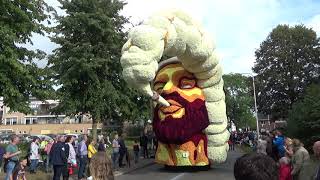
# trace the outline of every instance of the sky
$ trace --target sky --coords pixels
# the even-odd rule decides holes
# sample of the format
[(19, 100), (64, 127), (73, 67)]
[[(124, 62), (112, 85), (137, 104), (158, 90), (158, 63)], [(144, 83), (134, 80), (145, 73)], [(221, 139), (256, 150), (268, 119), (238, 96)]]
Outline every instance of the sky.
[[(129, 17), (132, 24), (136, 24), (156, 12), (172, 8), (184, 10), (196, 19), (201, 22), (204, 27), (213, 36), (222, 65), (225, 73), (251, 73), (255, 59), (254, 52), (258, 49), (261, 42), (266, 39), (271, 30), (279, 24), (288, 24), (292, 26), (299, 24), (303, 24), (317, 32), (318, 36), (320, 35), (320, 0), (126, 0), (127, 4), (121, 12), (122, 15)], [(45, 37), (38, 35), (34, 35), (32, 39), (33, 41), (33, 46), (29, 45), (29, 48), (38, 49), (42, 50), (49, 54), (58, 46)], [(47, 0), (47, 3), (55, 8), (60, 14), (64, 13), (59, 8), (59, 3), (55, 0)], [(43, 61), (38, 64), (43, 67), (46, 61)]]

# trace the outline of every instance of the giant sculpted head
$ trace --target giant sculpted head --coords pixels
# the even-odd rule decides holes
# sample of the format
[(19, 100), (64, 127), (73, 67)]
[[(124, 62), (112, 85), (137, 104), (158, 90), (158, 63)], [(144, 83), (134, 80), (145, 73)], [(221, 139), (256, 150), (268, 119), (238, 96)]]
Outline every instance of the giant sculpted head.
[[(174, 166), (199, 166), (208, 165), (210, 160), (215, 163), (223, 162), (226, 158), (228, 147), (229, 132), (226, 130), (227, 124), (223, 87), (222, 71), (210, 37), (194, 20), (185, 13), (178, 11), (167, 11), (153, 15), (141, 25), (137, 26), (130, 30), (128, 40), (122, 50), (121, 64), (123, 68), (123, 75), (128, 84), (150, 97), (155, 93), (160, 95), (154, 108), (153, 129), (159, 141), (155, 160), (159, 163)], [(160, 61), (163, 55), (174, 57), (169, 59)]]
[(188, 72), (178, 61), (174, 63), (166, 64), (157, 73), (153, 84), (154, 90), (169, 102), (170, 106), (166, 107), (166, 106), (157, 105), (155, 108), (153, 125), (156, 136), (160, 142), (171, 144), (182, 144), (188, 141), (193, 136), (202, 132), (209, 124), (208, 115), (205, 104), (205, 98), (202, 90), (197, 85), (197, 80), (192, 73)]

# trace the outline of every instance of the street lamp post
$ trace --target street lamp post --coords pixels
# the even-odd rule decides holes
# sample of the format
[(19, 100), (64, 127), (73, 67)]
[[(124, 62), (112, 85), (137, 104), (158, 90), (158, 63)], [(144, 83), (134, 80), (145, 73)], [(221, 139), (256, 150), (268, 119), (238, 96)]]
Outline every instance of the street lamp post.
[(259, 138), (260, 132), (258, 116), (257, 103), (256, 96), (255, 83), (255, 79), (253, 74), (251, 73), (239, 73), (242, 74), (246, 74), (251, 76), (252, 77), (253, 87), (254, 98), (255, 114), (256, 122), (257, 134), (258, 140)]

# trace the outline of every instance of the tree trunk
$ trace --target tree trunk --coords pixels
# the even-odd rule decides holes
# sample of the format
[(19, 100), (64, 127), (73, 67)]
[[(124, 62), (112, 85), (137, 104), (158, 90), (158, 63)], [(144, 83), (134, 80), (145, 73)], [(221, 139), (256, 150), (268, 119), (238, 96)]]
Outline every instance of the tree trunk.
[(91, 134), (93, 139), (96, 140), (97, 140), (97, 126), (99, 119), (96, 117), (92, 117), (92, 134)]

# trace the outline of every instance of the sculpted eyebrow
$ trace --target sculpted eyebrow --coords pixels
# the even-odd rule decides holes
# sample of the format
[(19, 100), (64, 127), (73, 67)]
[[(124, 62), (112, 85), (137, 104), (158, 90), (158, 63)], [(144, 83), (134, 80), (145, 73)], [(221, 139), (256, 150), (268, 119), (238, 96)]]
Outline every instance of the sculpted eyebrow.
[(154, 84), (159, 83), (165, 83), (165, 80), (163, 79), (166, 79), (166, 75), (164, 74), (159, 74), (159, 76), (158, 74), (154, 80)]

